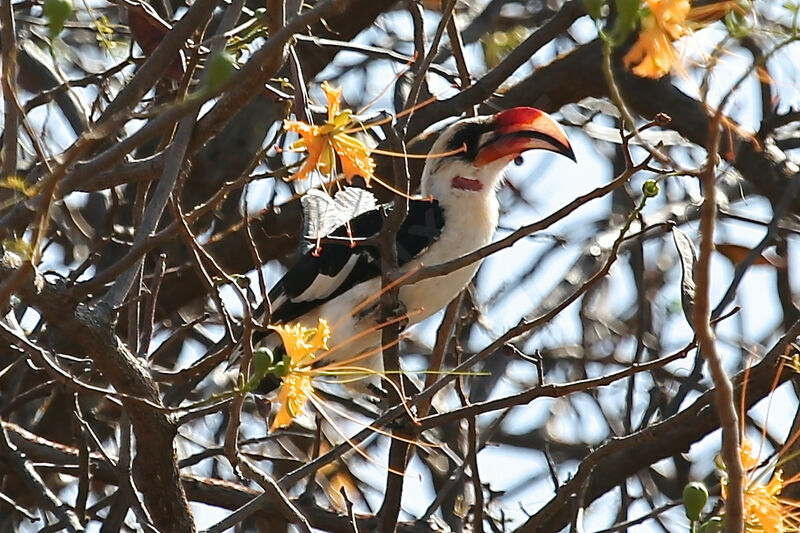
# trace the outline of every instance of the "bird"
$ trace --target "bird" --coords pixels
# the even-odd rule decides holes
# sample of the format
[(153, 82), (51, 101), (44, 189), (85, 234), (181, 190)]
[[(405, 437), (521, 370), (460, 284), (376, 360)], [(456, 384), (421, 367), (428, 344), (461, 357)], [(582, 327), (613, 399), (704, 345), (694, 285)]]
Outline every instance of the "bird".
[[(563, 128), (547, 113), (531, 107), (515, 107), (494, 114), (460, 119), (448, 126), (433, 143), (421, 177), (420, 199), (408, 200), (407, 215), (397, 231), (396, 246), (400, 272), (409, 272), (420, 267), (437, 265), (470, 253), (490, 243), (498, 225), (499, 203), (496, 194), (504, 178), (504, 168), (527, 150), (547, 150), (575, 160), (575, 155)], [(270, 324), (298, 324), (313, 329), (321, 318), (333, 324), (326, 363), (352, 360), (363, 355), (356, 365), (380, 374), (383, 368), (380, 325), (386, 322), (379, 309), (377, 296), (381, 289), (381, 256), (374, 239), (379, 235), (390, 205), (380, 205), (369, 192), (349, 186), (332, 199), (322, 194), (310, 195), (305, 203), (306, 238), (321, 237), (269, 291)], [(402, 327), (406, 328), (427, 318), (443, 308), (467, 287), (481, 264), (480, 260), (453, 272), (399, 287), (399, 302), (406, 315)], [(367, 388), (377, 385), (373, 378)]]

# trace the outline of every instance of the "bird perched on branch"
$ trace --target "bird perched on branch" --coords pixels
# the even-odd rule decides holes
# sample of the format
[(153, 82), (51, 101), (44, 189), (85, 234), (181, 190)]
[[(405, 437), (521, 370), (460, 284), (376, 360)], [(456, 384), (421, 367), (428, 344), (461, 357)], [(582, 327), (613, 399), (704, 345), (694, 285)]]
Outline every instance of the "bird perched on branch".
[[(497, 226), (499, 205), (496, 196), (506, 166), (524, 151), (541, 149), (558, 153), (576, 160), (563, 128), (546, 113), (530, 107), (516, 107), (493, 115), (462, 119), (446, 128), (432, 146), (430, 154), (459, 153), (427, 159), (421, 180), (421, 194), (428, 199), (408, 201), (408, 213), (397, 234), (396, 245), (400, 270), (407, 272), (419, 267), (438, 265), (472, 252), (490, 243)], [(325, 356), (325, 362), (356, 360), (352, 365), (381, 371), (382, 363), (380, 325), (387, 320), (379, 315), (378, 296), (381, 290), (381, 258), (375, 239), (379, 236), (388, 206), (378, 205), (371, 193), (349, 187), (332, 199), (321, 194), (307, 195), (304, 203), (307, 237), (318, 238), (318, 245), (301, 257), (269, 293), (272, 324), (299, 322), (306, 327), (316, 327), (320, 318), (326, 319), (333, 329), (329, 344), (333, 352)], [(478, 269), (480, 259), (467, 266), (443, 275), (399, 287), (399, 297), (408, 325), (421, 321), (444, 307), (466, 287)]]

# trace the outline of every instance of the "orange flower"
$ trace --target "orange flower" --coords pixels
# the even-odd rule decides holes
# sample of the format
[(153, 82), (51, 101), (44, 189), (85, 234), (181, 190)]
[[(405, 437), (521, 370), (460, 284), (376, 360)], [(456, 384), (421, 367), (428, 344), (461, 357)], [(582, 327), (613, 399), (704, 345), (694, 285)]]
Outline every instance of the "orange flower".
[[(740, 449), (740, 457), (744, 468), (747, 472), (744, 494), (745, 528), (746, 533), (778, 533), (795, 532), (800, 530), (800, 503), (779, 497), (781, 491), (785, 485), (791, 484), (794, 480), (784, 483), (781, 469), (775, 469), (767, 484), (760, 483), (763, 476), (763, 469), (758, 469), (759, 461), (758, 457), (753, 454), (750, 442), (745, 439)], [(727, 477), (723, 476), (721, 486), (722, 499), (727, 498)]]
[(687, 19), (691, 8), (689, 0), (645, 0), (650, 11), (642, 16), (639, 38), (623, 58), (625, 66), (629, 68), (635, 65), (632, 72), (641, 77), (660, 78), (668, 73), (678, 58), (677, 53), (671, 43), (690, 31), (687, 25)]
[[(370, 148), (360, 140), (347, 133), (359, 126), (352, 118), (352, 111), (348, 109), (340, 111), (340, 101), (342, 90), (333, 88), (329, 83), (323, 81), (322, 88), (326, 95), (328, 115), (326, 123), (320, 126), (308, 124), (301, 121), (284, 120), (284, 128), (301, 136), (291, 147), (291, 151), (307, 151), (307, 157), (300, 169), (291, 176), (289, 180), (306, 178), (314, 169), (332, 177), (341, 172), (349, 184), (355, 176), (362, 176), (368, 185), (374, 177), (375, 163), (370, 154)], [(341, 168), (336, 167), (337, 157)]]
[(298, 323), (293, 325), (289, 325), (269, 326), (279, 334), (283, 342), (286, 352), (289, 357), (292, 364), (298, 367), (307, 363), (314, 358), (315, 352), (319, 350), (328, 350), (327, 343), (331, 333), (331, 329), (326, 320), (319, 318), (317, 328), (307, 328)]
[(295, 417), (301, 413), (310, 396), (313, 392), (313, 386), (309, 375), (294, 373), (291, 372), (282, 378), (282, 383), (279, 389), (277, 399), (279, 406), (277, 413), (270, 427), (270, 432), (287, 427), (291, 424)]
[(275, 326), (271, 326), (281, 337), (288, 357), (277, 396), (278, 410), (274, 420), (270, 426), (270, 432), (289, 426), (292, 422), (302, 411), (309, 398), (313, 394), (314, 390), (311, 379), (314, 372), (311, 366), (318, 351), (328, 349), (328, 340), (331, 334), (331, 330), (327, 322), (323, 319), (319, 319), (317, 328), (307, 328), (299, 324)]

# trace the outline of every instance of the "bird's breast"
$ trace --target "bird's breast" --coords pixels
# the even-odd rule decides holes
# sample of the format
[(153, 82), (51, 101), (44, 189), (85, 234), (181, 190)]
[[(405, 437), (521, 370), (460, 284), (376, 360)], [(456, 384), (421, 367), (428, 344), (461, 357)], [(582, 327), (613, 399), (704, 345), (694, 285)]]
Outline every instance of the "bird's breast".
[[(420, 265), (431, 266), (442, 264), (470, 253), (490, 243), (496, 229), (498, 208), (494, 194), (472, 205), (445, 208), (445, 226), (439, 239), (432, 244), (418, 259), (405, 266), (404, 270), (414, 269)], [(428, 317), (444, 307), (466, 287), (480, 266), (481, 259), (465, 267), (445, 275), (432, 278), (401, 288), (401, 298), (409, 313), (419, 313), (411, 318), (410, 322), (415, 323)]]

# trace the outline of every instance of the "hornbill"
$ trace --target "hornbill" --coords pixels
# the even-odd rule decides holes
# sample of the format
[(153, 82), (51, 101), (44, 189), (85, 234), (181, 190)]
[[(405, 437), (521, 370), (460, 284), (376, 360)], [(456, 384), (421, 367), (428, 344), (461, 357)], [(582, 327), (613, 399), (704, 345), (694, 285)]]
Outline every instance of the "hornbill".
[[(462, 119), (448, 126), (433, 144), (421, 178), (421, 199), (408, 201), (408, 212), (397, 233), (396, 244), (400, 269), (406, 272), (421, 265), (432, 266), (460, 257), (490, 243), (497, 226), (499, 205), (496, 196), (506, 165), (526, 150), (541, 149), (558, 153), (576, 160), (563, 128), (545, 112), (529, 107), (516, 107), (493, 115)], [(325, 227), (321, 244), (305, 253), (269, 293), (272, 324), (299, 322), (307, 327), (315, 327), (321, 317), (336, 326), (329, 341), (333, 353), (325, 357), (325, 362), (345, 361), (368, 352), (372, 354), (352, 365), (380, 371), (382, 367), (380, 318), (377, 294), (381, 291), (381, 258), (374, 240), (361, 246), (358, 241), (379, 236), (388, 206), (377, 205), (371, 194), (366, 193), (372, 201), (365, 210), (349, 205), (346, 209), (356, 209), (356, 215), (345, 224), (316, 223), (317, 230)], [(425, 319), (444, 307), (466, 287), (478, 269), (480, 260), (446, 275), (401, 286), (398, 299), (407, 314), (407, 326)], [(356, 194), (348, 202), (363, 203), (365, 196)], [(310, 212), (306, 203), (306, 216), (321, 216)], [(440, 157), (434, 155), (448, 152), (458, 153)], [(370, 299), (369, 305), (360, 305)]]

